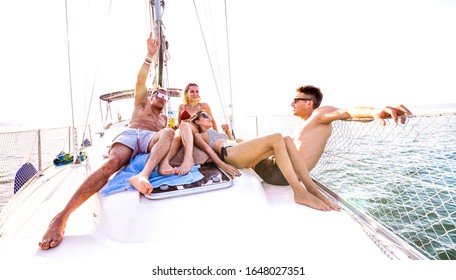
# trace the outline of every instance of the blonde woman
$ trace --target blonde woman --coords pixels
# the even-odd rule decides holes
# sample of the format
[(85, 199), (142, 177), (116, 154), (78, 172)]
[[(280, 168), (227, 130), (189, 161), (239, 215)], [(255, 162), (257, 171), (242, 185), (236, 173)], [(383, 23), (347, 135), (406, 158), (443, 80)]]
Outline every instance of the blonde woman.
[[(212, 122), (212, 126), (216, 129), (216, 123), (212, 115), (210, 106), (206, 103), (201, 102), (201, 98), (199, 94), (199, 86), (194, 83), (190, 83), (184, 88), (183, 104), (180, 104), (178, 111), (178, 126), (169, 152), (162, 161), (159, 168), (159, 173), (163, 175), (173, 174), (184, 175), (188, 173), (195, 164), (195, 162), (202, 162), (205, 156), (204, 153), (199, 153), (197, 149), (194, 154), (193, 143), (193, 134), (198, 132), (194, 125), (187, 123), (192, 114), (202, 110), (206, 112), (211, 116)], [(172, 159), (177, 155), (182, 147), (184, 148), (184, 154), (182, 162), (179, 167), (173, 167), (171, 164)]]
[(198, 128), (199, 133), (194, 134), (194, 141), (197, 146), (208, 154), (211, 159), (227, 173), (232, 176), (239, 176), (240, 173), (238, 169), (254, 167), (258, 162), (271, 156), (274, 156), (281, 171), (293, 190), (295, 202), (320, 210), (328, 211), (332, 209), (340, 212), (340, 207), (335, 203), (331, 201), (319, 191), (309, 174), (305, 165), (292, 141), (290, 137), (284, 137), (280, 134), (274, 134), (245, 141), (239, 142), (234, 140), (227, 125), (222, 126), (225, 133), (220, 133), (212, 129), (212, 117), (204, 111), (199, 111), (192, 116), (189, 121)]
[(213, 117), (210, 106), (207, 103), (201, 102), (201, 98), (199, 92), (199, 86), (195, 83), (189, 83), (184, 90), (183, 103), (179, 105), (178, 114), (178, 124), (180, 125), (182, 121), (188, 121), (191, 116), (195, 113), (199, 111), (204, 111), (210, 115), (212, 120), (212, 125), (213, 129), (217, 130), (217, 125)]

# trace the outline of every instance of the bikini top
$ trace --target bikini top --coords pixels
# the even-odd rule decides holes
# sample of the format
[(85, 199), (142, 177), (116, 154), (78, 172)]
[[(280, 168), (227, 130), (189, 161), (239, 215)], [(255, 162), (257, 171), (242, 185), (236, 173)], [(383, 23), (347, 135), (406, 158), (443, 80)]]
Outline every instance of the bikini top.
[(187, 120), (191, 117), (191, 116), (187, 110), (185, 110), (181, 113), (180, 118), (182, 121)]
[(207, 132), (208, 138), (208, 143), (211, 148), (212, 148), (215, 142), (216, 141), (220, 139), (229, 140), (228, 135), (227, 135), (224, 133), (220, 133), (213, 129), (209, 129)]
[[(187, 120), (191, 117), (190, 113), (186, 110), (186, 105), (184, 105), (185, 107), (184, 111), (181, 113), (180, 118), (182, 121)], [(199, 104), (198, 107), (198, 111), (201, 110), (201, 104)]]

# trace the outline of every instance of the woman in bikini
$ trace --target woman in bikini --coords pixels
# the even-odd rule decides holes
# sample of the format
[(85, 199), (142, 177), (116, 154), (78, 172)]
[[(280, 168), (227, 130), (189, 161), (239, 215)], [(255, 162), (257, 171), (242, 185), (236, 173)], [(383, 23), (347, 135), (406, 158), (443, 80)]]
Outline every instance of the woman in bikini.
[(225, 133), (220, 133), (212, 129), (212, 120), (210, 115), (203, 111), (199, 111), (188, 120), (198, 128), (199, 133), (194, 134), (194, 141), (197, 146), (208, 154), (210, 158), (226, 172), (232, 176), (240, 176), (238, 169), (254, 167), (258, 162), (271, 156), (275, 156), (277, 164), (290, 185), (294, 193), (294, 199), (297, 203), (306, 205), (315, 209), (328, 211), (332, 209), (340, 211), (340, 206), (331, 201), (320, 192), (311, 178), (303, 161), (290, 137), (283, 137), (278, 133), (249, 140), (239, 142), (234, 140), (227, 125), (222, 125), (222, 128)]
[[(196, 128), (188, 123), (188, 119), (195, 113), (202, 110), (211, 115), (213, 128), (216, 130), (217, 125), (212, 115), (210, 106), (206, 103), (201, 102), (201, 98), (199, 94), (199, 86), (194, 83), (190, 83), (184, 88), (183, 104), (180, 104), (178, 111), (178, 126), (168, 154), (162, 161), (159, 168), (159, 173), (163, 175), (175, 174), (180, 175), (184, 175), (190, 172), (191, 168), (196, 164), (194, 163), (203, 161), (206, 156), (201, 155), (197, 150), (194, 154), (193, 143), (193, 134), (199, 132)], [(171, 160), (180, 152), (178, 151), (184, 146), (184, 155), (177, 156), (182, 159), (182, 163), (177, 167), (171, 166)]]
[[(210, 106), (206, 103), (201, 102), (201, 98), (199, 94), (199, 86), (194, 83), (189, 83), (184, 90), (183, 103), (179, 105), (178, 114), (178, 124), (180, 125), (182, 121), (188, 121), (193, 114), (199, 111), (204, 111), (210, 115), (212, 120), (212, 125), (213, 129), (217, 130), (217, 125), (213, 117)], [(197, 131), (195, 128), (195, 134)]]

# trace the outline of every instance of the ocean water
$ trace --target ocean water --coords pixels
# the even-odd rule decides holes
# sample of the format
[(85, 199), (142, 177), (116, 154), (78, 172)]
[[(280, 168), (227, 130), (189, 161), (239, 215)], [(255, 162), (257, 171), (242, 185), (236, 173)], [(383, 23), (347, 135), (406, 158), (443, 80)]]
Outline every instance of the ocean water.
[(359, 210), (368, 214), (426, 256), (432, 259), (456, 259), (456, 109), (452, 113), (446, 112), (420, 115), (408, 119), (404, 125), (391, 123), (384, 127), (375, 122), (366, 123), (354, 122), (335, 122), (333, 133), (324, 154), (311, 174)]
[[(384, 128), (375, 123), (345, 122), (341, 125), (335, 124), (332, 138), (327, 146), (327, 151), (311, 174), (360, 210), (381, 221), (383, 225), (416, 247), (430, 258), (441, 259), (456, 259), (456, 177), (454, 173), (456, 165), (456, 116), (445, 113), (456, 112), (456, 104), (445, 104), (445, 106), (429, 107), (417, 112), (424, 115), (409, 119), (405, 126), (390, 124)], [(22, 132), (19, 136), (13, 133), (0, 132), (0, 142), (2, 167), (0, 171), (0, 210), (13, 195), (14, 174), (24, 162), (30, 161), (37, 165), (37, 153), (30, 150), (36, 149), (36, 130)], [(248, 139), (280, 131), (283, 135), (290, 135), (298, 120), (289, 114), (280, 116), (262, 116), (240, 117), (234, 119), (235, 133), (238, 138)], [(50, 163), (61, 150), (68, 150), (68, 128), (41, 130), (43, 157), (43, 167)], [(432, 116), (424, 116), (427, 111)], [(225, 122), (220, 118), (219, 124)]]
[(0, 211), (14, 193), (14, 180), (16, 173), (22, 165), (28, 162), (32, 163), (35, 168), (41, 170), (52, 164), (54, 158), (62, 151), (68, 152), (70, 143), (69, 139), (70, 135), (70, 127), (49, 128), (39, 129), (35, 127), (13, 126), (9, 126), (0, 128), (0, 160), (1, 164), (0, 171)]

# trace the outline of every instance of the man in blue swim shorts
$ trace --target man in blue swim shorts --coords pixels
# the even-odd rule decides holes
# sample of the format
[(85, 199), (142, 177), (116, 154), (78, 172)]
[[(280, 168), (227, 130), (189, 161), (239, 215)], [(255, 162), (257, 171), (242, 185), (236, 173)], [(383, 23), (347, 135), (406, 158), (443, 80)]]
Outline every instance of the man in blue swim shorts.
[(76, 191), (62, 211), (55, 216), (39, 244), (40, 249), (46, 250), (58, 246), (63, 238), (66, 223), (71, 213), (106, 184), (110, 176), (129, 163), (130, 159), (138, 153), (151, 153), (142, 171), (128, 180), (140, 193), (147, 194), (152, 193), (152, 187), (148, 179), (153, 170), (168, 153), (174, 136), (174, 130), (166, 128), (167, 118), (162, 112), (169, 97), (166, 90), (159, 88), (154, 90), (151, 97), (149, 98), (146, 84), (152, 59), (159, 48), (160, 42), (153, 40), (151, 33), (147, 41), (148, 53), (138, 73), (134, 99), (134, 108), (128, 128), (114, 139), (107, 159), (100, 168), (90, 174)]

